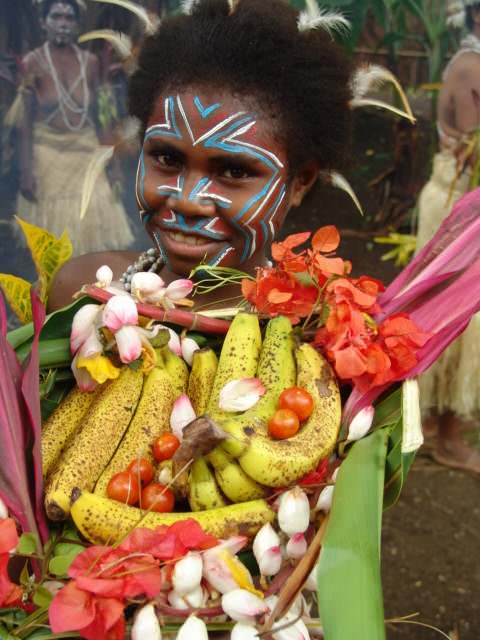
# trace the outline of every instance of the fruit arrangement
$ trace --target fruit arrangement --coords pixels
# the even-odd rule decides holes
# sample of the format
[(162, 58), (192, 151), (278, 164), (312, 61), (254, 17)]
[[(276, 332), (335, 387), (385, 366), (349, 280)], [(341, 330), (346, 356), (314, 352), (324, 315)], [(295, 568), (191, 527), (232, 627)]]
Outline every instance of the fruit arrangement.
[[(218, 356), (212, 348), (197, 349), (193, 353), (191, 369), (166, 346), (157, 349), (156, 365), (146, 375), (139, 369), (124, 366), (116, 379), (107, 381), (88, 394), (74, 388), (45, 423), (42, 434), (45, 486), (45, 509), (50, 520), (59, 521), (71, 517), (80, 532), (92, 543), (104, 543), (122, 539), (137, 523), (153, 528), (194, 517), (208, 533), (223, 539), (239, 533), (253, 535), (275, 516), (267, 498), (278, 490), (295, 484), (333, 451), (340, 427), (341, 405), (337, 382), (330, 365), (310, 344), (300, 342), (295, 338), (290, 320), (283, 316), (270, 319), (262, 336), (258, 315), (240, 311), (232, 322)], [(174, 511), (174, 495), (178, 506), (183, 504), (184, 510)]]

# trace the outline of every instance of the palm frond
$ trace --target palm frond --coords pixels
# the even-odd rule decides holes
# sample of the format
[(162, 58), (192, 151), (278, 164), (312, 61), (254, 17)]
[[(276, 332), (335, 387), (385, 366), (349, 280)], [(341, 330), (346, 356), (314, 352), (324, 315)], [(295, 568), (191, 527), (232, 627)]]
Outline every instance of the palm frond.
[(331, 35), (335, 32), (342, 32), (350, 29), (351, 25), (342, 13), (321, 8), (317, 4), (315, 0), (307, 0), (305, 10), (299, 14), (298, 23), (298, 27), (299, 31), (307, 31), (313, 29), (323, 29)]
[(101, 29), (99, 30), (94, 30), (81, 35), (78, 39), (79, 44), (96, 39), (103, 39), (107, 41), (111, 44), (115, 51), (122, 60), (126, 60), (132, 56), (132, 43), (130, 38), (126, 34), (108, 29)]
[(349, 103), (352, 109), (356, 108), (365, 107), (371, 106), (383, 109), (404, 118), (409, 120), (412, 124), (416, 124), (416, 119), (414, 116), (383, 101), (367, 98), (354, 99)]
[(379, 65), (366, 65), (360, 67), (355, 73), (352, 80), (352, 88), (354, 99), (363, 99), (370, 91), (378, 89), (386, 83), (391, 83), (395, 88), (399, 95), (405, 110), (408, 115), (410, 120), (414, 122), (414, 117), (407, 97), (400, 83), (393, 73), (387, 69)]
[(125, 9), (133, 13), (142, 23), (146, 34), (151, 35), (155, 32), (158, 26), (158, 20), (153, 19), (144, 8), (131, 0), (93, 0), (93, 1), (116, 5)]
[(108, 163), (113, 156), (114, 148), (113, 146), (99, 146), (94, 152), (91, 160), (87, 168), (83, 184), (80, 211), (80, 219), (83, 219), (87, 211), (93, 192), (97, 180), (100, 175), (105, 169)]

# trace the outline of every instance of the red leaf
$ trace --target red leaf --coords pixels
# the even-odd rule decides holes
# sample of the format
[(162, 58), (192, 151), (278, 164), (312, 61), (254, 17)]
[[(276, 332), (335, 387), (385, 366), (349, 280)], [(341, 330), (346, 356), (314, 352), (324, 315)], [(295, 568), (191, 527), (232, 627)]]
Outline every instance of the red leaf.
[(366, 372), (366, 359), (354, 346), (350, 346), (334, 353), (335, 361), (335, 370), (339, 377), (343, 379), (351, 379), (361, 375)]
[(14, 549), (18, 544), (19, 539), (15, 522), (12, 518), (7, 518), (0, 521), (0, 554), (8, 553)]
[(335, 251), (338, 247), (340, 243), (340, 236), (338, 231), (334, 225), (328, 225), (317, 230), (312, 239), (312, 248), (316, 251), (323, 253), (329, 253)]
[(21, 601), (22, 593), (22, 589), (11, 581), (7, 569), (10, 557), (8, 553), (2, 553), (0, 556), (0, 607), (5, 607), (18, 605)]
[(67, 631), (75, 631), (80, 630), (92, 623), (95, 617), (95, 600), (90, 594), (78, 588), (75, 581), (71, 581), (62, 589), (56, 594), (49, 608), (49, 619), (51, 628), (54, 633), (61, 633)]
[(288, 249), (292, 249), (305, 243), (311, 236), (311, 232), (300, 232), (302, 233), (292, 234), (286, 237), (284, 241), (279, 243), (273, 243), (276, 244), (281, 245)]
[(290, 292), (283, 292), (276, 289), (272, 289), (267, 296), (267, 300), (272, 304), (281, 304), (287, 302), (292, 299), (294, 293)]

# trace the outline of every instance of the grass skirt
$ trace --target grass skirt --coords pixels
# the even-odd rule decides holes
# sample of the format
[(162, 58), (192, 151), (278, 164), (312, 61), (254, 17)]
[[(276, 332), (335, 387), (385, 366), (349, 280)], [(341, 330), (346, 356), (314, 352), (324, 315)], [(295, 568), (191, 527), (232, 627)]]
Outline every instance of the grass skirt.
[(89, 207), (83, 220), (80, 220), (81, 196), (85, 174), (93, 153), (99, 144), (94, 129), (88, 126), (79, 132), (59, 132), (42, 123), (35, 124), (33, 146), (33, 168), (37, 189), (37, 202), (29, 202), (20, 193), (17, 203), (17, 212), (20, 217), (31, 223), (45, 228), (56, 235), (60, 235), (66, 229), (74, 247), (74, 255), (110, 249), (126, 249), (134, 239), (125, 210), (120, 202), (115, 198), (105, 172), (101, 173), (96, 183)]
[[(480, 313), (473, 318), (465, 331), (419, 379), (422, 409), (425, 415), (434, 409), (441, 413), (449, 410), (466, 420), (474, 420), (480, 416)], [(452, 197), (449, 198), (451, 187), (455, 180), (456, 160), (453, 154), (447, 150), (435, 155), (433, 170), (430, 180), (422, 190), (419, 200), (419, 219), (417, 241), (417, 253), (431, 239), (450, 212), (455, 202), (468, 191), (469, 177), (465, 172), (456, 182)]]

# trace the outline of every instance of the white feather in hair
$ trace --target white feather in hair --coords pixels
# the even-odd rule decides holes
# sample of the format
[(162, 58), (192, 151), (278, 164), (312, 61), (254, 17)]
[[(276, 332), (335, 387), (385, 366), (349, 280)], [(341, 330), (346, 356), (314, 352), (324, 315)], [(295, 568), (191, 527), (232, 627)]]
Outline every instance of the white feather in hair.
[(183, 0), (181, 3), (181, 8), (183, 13), (188, 15), (191, 14), (193, 8), (197, 1), (198, 0)]
[(316, 0), (306, 0), (306, 8), (299, 14), (298, 23), (298, 29), (303, 32), (308, 30), (321, 28), (325, 30), (331, 35), (335, 32), (341, 32), (350, 29), (351, 25), (344, 15), (339, 12), (331, 11), (321, 8), (317, 5)]
[(142, 22), (146, 35), (152, 35), (156, 30), (159, 23), (159, 19), (152, 16), (141, 6), (131, 0), (93, 0), (93, 1), (116, 5), (125, 9), (135, 14), (138, 19)]
[(78, 42), (82, 43), (96, 39), (103, 39), (108, 41), (113, 47), (115, 51), (122, 60), (126, 60), (130, 58), (132, 54), (132, 43), (130, 38), (126, 34), (107, 29), (102, 29), (100, 30), (96, 30), (83, 34), (78, 38)]
[(357, 99), (353, 99), (350, 103), (352, 109), (371, 106), (383, 109), (404, 118), (409, 120), (412, 124), (416, 124), (416, 118), (412, 115), (387, 103), (383, 101), (374, 99), (366, 98), (361, 98)]
[(359, 200), (352, 187), (345, 177), (337, 172), (334, 171), (330, 172), (321, 172), (319, 176), (334, 187), (339, 189), (347, 193), (359, 211), (362, 216), (364, 215), (363, 209)]
[(377, 65), (367, 65), (359, 67), (352, 78), (352, 90), (354, 100), (363, 99), (370, 91), (378, 89), (386, 83), (391, 83), (395, 88), (399, 95), (406, 113), (411, 121), (415, 121), (408, 99), (401, 85), (393, 73), (384, 67)]

